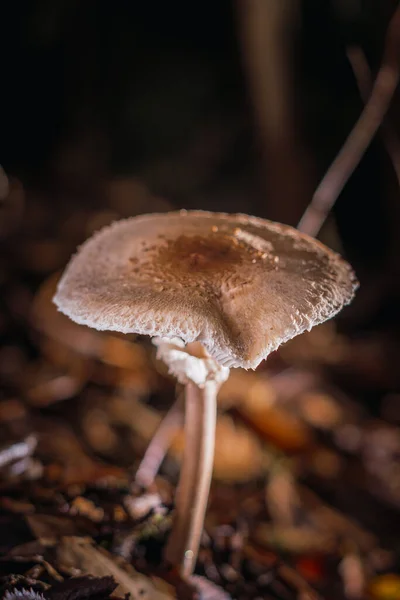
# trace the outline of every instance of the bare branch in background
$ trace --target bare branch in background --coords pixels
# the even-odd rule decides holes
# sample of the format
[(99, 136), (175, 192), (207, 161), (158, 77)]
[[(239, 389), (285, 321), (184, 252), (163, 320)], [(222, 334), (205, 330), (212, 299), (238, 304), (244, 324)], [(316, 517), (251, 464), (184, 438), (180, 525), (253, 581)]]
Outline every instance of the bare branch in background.
[[(370, 69), (364, 53), (360, 47), (349, 47), (347, 50), (347, 56), (352, 67), (357, 83), (362, 99), (366, 103), (371, 92), (372, 82), (372, 77)], [(383, 140), (387, 151), (391, 160), (400, 186), (400, 141), (396, 133), (385, 118), (382, 127)]]
[(319, 232), (337, 198), (354, 170), (357, 166), (380, 126), (388, 110), (399, 81), (400, 23), (400, 5), (392, 17), (387, 31), (384, 56), (369, 99), (361, 115), (342, 148), (325, 175), (315, 192), (311, 202), (297, 226), (299, 230), (315, 237)]
[(296, 131), (293, 82), (293, 53), (292, 48), (294, 33), (300, 17), (300, 9), (299, 2), (292, 0), (238, 0), (238, 16), (244, 65), (255, 115), (257, 133), (263, 151), (265, 180), (267, 185), (268, 213), (269, 218), (295, 223), (299, 216), (300, 212), (312, 190), (309, 165), (305, 150), (301, 147)]

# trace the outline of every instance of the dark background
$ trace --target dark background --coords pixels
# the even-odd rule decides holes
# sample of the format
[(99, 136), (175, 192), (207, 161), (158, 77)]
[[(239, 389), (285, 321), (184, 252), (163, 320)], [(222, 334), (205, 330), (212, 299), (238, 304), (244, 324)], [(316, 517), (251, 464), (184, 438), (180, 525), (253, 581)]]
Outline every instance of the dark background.
[[(386, 28), (397, 1), (323, 0), (298, 2), (297, 24), (289, 39), (283, 36), (282, 45), (289, 45), (295, 118), (294, 137), (310, 165), (307, 194), (297, 181), (303, 165), (285, 164), (285, 151), (278, 161), (263, 153), (241, 42), (242, 12), (234, 2), (174, 3), (121, 1), (38, 0), (3, 4), (1, 10), (2, 68), (0, 160), (7, 174), (20, 179), (26, 191), (25, 219), (29, 218), (30, 198), (39, 193), (51, 217), (52, 237), (76, 207), (107, 207), (106, 188), (116, 177), (142, 183), (150, 193), (168, 200), (165, 206), (246, 212), (296, 225), (316, 186), (352, 128), (363, 106), (345, 50), (350, 43), (362, 46), (374, 74), (379, 67)], [(356, 269), (362, 284), (356, 303), (342, 317), (350, 328), (391, 328), (398, 320), (399, 280), (397, 270), (399, 211), (398, 182), (379, 135), (367, 152), (335, 205), (334, 220), (323, 230), (322, 239), (342, 250)], [(136, 205), (133, 192), (131, 209), (122, 214), (160, 210), (159, 202), (152, 205), (150, 200)], [(391, 111), (391, 126), (395, 129), (399, 114), (397, 96)]]
[[(108, 515), (121, 510), (127, 490), (103, 487), (102, 480), (111, 474), (128, 486), (153, 432), (151, 425), (173, 404), (177, 385), (155, 359), (151, 342), (82, 328), (58, 313), (52, 301), (57, 279), (79, 243), (110, 221), (142, 213), (188, 208), (245, 212), (296, 226), (312, 195), (364, 108), (347, 52), (350, 47), (362, 48), (374, 79), (381, 64), (387, 27), (399, 2), (392, 0), (253, 0), (185, 2), (118, 0), (11, 0), (0, 4), (0, 163), (8, 177), (9, 193), (0, 169), (0, 459), (13, 452), (15, 444), (25, 444), (27, 456), (0, 466), (0, 554), (32, 540), (31, 513), (67, 518), (75, 535), (90, 535), (107, 548), (121, 547), (120, 531), (132, 534), (131, 523), (108, 521)], [(324, 593), (325, 598), (345, 598), (338, 567), (346, 553), (360, 552), (367, 574), (398, 573), (400, 561), (398, 537), (400, 508), (400, 317), (400, 203), (399, 184), (381, 129), (341, 194), (318, 237), (345, 256), (353, 266), (361, 283), (355, 299), (337, 318), (284, 345), (253, 373), (236, 370), (220, 407), (234, 431), (216, 439), (225, 443), (222, 463), (240, 462), (231, 483), (214, 481), (215, 523), (222, 523), (232, 510), (239, 531), (279, 525), (265, 497), (274, 474), (287, 474), (302, 502), (291, 507), (296, 536), (307, 548), (299, 552), (279, 537), (262, 543)], [(261, 13), (252, 23), (266, 47), (255, 57), (243, 41), (251, 6)], [(79, 530), (75, 503), (104, 508), (105, 518)], [(176, 459), (164, 461), (161, 486), (171, 501), (178, 471)], [(336, 518), (342, 515), (377, 536), (377, 543), (353, 546), (353, 526)], [(397, 91), (386, 120), (387, 129), (400, 140), (400, 105)], [(261, 597), (245, 559), (242, 596), (234, 586), (234, 597)], [(303, 533), (334, 535), (334, 548), (315, 551)], [(29, 572), (16, 553), (10, 564), (0, 560), (0, 597), (3, 574)], [(265, 77), (268, 102), (261, 104), (251, 70), (257, 58), (260, 78)], [(266, 137), (260, 112), (273, 128), (280, 106), (286, 106), (286, 116), (275, 129), (275, 138)], [(309, 492), (337, 513), (314, 519), (316, 508)], [(275, 70), (275, 80), (265, 76), (269, 67), (284, 54), (286, 71)], [(284, 479), (275, 504), (287, 507), (287, 486)], [(270, 23), (279, 16), (291, 24), (275, 32)], [(285, 94), (273, 94), (287, 77)], [(259, 9), (268, 5), (272, 21)], [(254, 573), (261, 569), (257, 558)]]

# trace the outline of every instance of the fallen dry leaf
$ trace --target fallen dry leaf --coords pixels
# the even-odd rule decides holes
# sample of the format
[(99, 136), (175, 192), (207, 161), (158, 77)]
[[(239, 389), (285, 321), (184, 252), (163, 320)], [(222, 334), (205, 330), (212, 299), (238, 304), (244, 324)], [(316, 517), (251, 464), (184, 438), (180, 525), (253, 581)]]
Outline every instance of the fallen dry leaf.
[(130, 594), (131, 600), (167, 600), (175, 597), (170, 593), (157, 589), (154, 583), (147, 577), (139, 573), (130, 565), (121, 559), (117, 561), (114, 557), (105, 551), (94, 546), (92, 540), (86, 538), (70, 537), (64, 537), (57, 545), (56, 549), (57, 559), (58, 563), (69, 568), (79, 569), (82, 574), (88, 574), (100, 577), (105, 576), (112, 576), (118, 585), (116, 593), (123, 595)]

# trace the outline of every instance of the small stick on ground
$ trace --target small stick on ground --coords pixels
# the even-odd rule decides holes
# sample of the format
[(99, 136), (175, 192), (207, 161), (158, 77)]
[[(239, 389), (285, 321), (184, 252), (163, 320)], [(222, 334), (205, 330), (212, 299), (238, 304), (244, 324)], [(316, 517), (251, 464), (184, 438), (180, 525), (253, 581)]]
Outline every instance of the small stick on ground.
[(381, 124), (388, 110), (399, 81), (400, 27), (400, 5), (394, 12), (387, 31), (384, 56), (370, 96), (361, 115), (342, 148), (317, 188), (310, 204), (303, 215), (298, 225), (299, 230), (312, 236), (317, 236), (337, 198), (354, 170), (357, 166)]

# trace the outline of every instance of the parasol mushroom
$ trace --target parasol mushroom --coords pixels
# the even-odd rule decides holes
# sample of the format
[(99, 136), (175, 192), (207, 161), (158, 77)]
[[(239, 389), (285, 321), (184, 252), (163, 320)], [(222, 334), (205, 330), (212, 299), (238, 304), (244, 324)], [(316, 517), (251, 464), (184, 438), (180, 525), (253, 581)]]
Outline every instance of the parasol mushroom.
[(182, 470), (177, 492), (175, 521), (165, 552), (166, 559), (173, 564), (179, 564), (184, 575), (191, 575), (195, 564), (208, 497), (213, 462), (217, 391), (232, 367), (254, 368), (281, 344), (333, 316), (353, 298), (357, 283), (350, 266), (336, 254), (315, 240), (287, 226), (250, 216), (196, 211), (183, 211), (161, 214), (145, 215), (117, 222), (94, 235), (71, 261), (59, 284), (54, 300), (60, 310), (76, 322), (98, 329), (151, 335), (158, 347), (158, 355), (185, 387), (185, 447)]

